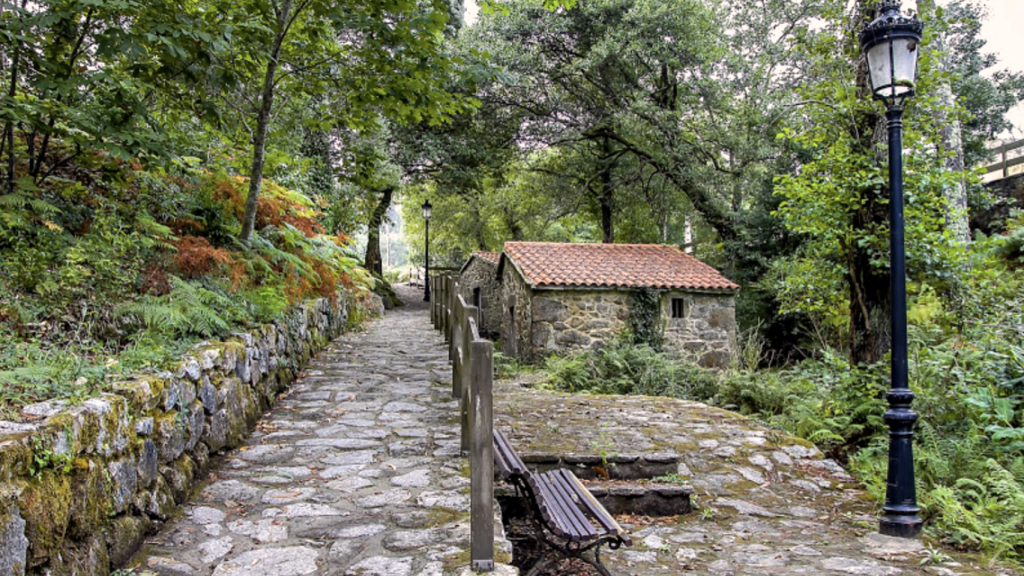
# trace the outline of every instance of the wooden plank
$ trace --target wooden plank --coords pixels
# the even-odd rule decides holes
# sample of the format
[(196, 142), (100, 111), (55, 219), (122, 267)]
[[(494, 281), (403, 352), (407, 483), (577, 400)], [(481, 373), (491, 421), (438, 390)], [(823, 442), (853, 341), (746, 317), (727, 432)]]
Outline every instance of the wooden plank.
[(573, 501), (571, 494), (562, 483), (560, 477), (552, 472), (546, 472), (542, 475), (538, 475), (540, 481), (547, 485), (549, 497), (554, 499), (553, 506), (558, 512), (560, 517), (571, 525), (574, 532), (579, 535), (580, 539), (592, 539), (601, 535), (583, 512), (578, 503)]
[(632, 546), (632, 541), (610, 513), (603, 507), (577, 477), (568, 470), (560, 469), (558, 470), (574, 484), (583, 504), (604, 527), (608, 533), (614, 534), (620, 537), (627, 546)]
[(581, 541), (586, 535), (585, 530), (571, 514), (571, 510), (560, 505), (559, 499), (553, 490), (549, 480), (542, 474), (528, 476), (528, 482), (536, 492), (538, 506), (541, 510), (544, 520), (548, 526), (556, 535), (574, 541)]
[(512, 447), (507, 438), (499, 429), (494, 428), (494, 436), (496, 448), (502, 451), (504, 457), (508, 458), (509, 467), (512, 472), (517, 475), (525, 475), (528, 471), (525, 465), (519, 456)]
[(986, 174), (1014, 167), (1019, 165), (1024, 164), (1024, 156), (1021, 156), (1008, 160), (1004, 163), (1002, 162), (986, 166)]
[(471, 345), (471, 402), (470, 411), (472, 444), (470, 450), (471, 502), (471, 569), (491, 572), (494, 568), (494, 469), (495, 451), (492, 437), (493, 423), (493, 345), (488, 341), (472, 341)]

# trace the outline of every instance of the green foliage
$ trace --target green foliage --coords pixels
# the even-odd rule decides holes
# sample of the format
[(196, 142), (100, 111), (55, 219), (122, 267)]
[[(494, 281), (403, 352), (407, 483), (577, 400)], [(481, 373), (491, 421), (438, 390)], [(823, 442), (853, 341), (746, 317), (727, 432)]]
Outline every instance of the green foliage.
[(1018, 559), (1024, 552), (1024, 482), (1020, 476), (1016, 476), (993, 459), (987, 459), (984, 464), (984, 471), (978, 479), (961, 478), (952, 486), (939, 486), (928, 494), (935, 507), (941, 510), (941, 514), (935, 519), (933, 529), (954, 545), (982, 549), (996, 557), (1005, 556)]
[(636, 394), (656, 396), (666, 396), (703, 401), (713, 398), (718, 391), (720, 376), (715, 372), (692, 365), (677, 362), (648, 346), (621, 343), (567, 357), (551, 356), (546, 363), (546, 369), (550, 374), (552, 383), (565, 391), (601, 394)]
[(226, 295), (185, 281), (175, 276), (169, 276), (171, 290), (163, 296), (147, 295), (136, 301), (120, 305), (115, 308), (115, 317), (137, 324), (152, 335), (173, 339), (194, 336), (210, 338), (227, 334), (234, 323), (244, 318), (244, 311)]
[(771, 424), (811, 441), (837, 456), (863, 445), (885, 428), (881, 416), (886, 407), (882, 398), (885, 388), (885, 381), (880, 367), (854, 368), (836, 354), (824, 354), (824, 359), (806, 361), (791, 369), (736, 373), (722, 383), (716, 402), (725, 407), (761, 417)]
[(663, 343), (662, 308), (662, 296), (659, 291), (645, 287), (634, 291), (631, 296), (632, 304), (627, 322), (630, 339), (633, 344), (649, 346), (656, 351), (660, 351)]

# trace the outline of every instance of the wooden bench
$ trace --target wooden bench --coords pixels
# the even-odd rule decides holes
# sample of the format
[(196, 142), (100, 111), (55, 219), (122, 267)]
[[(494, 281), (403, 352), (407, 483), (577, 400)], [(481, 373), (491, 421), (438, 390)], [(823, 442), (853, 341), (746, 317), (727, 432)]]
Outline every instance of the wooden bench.
[(546, 550), (527, 572), (525, 576), (535, 576), (558, 557), (577, 558), (591, 565), (603, 576), (612, 576), (600, 561), (599, 547), (606, 544), (612, 549), (633, 545), (631, 538), (570, 470), (561, 469), (535, 474), (528, 469), (502, 432), (495, 427), (493, 434), (495, 468), (500, 479), (514, 486), (519, 494), (525, 497), (530, 505), (531, 519), (537, 529), (537, 538)]

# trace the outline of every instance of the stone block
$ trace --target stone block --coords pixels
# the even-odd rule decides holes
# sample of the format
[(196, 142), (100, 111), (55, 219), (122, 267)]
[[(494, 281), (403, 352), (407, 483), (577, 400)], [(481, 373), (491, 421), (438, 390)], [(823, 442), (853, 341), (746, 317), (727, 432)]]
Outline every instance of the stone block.
[(25, 535), (26, 524), (20, 513), (20, 509), (14, 501), (13, 488), (0, 486), (0, 575), (24, 576), (27, 565), (27, 554), (29, 542)]
[(533, 322), (551, 322), (562, 321), (567, 318), (567, 310), (565, 305), (560, 301), (548, 298), (535, 297), (533, 301)]
[(179, 457), (184, 451), (188, 437), (186, 426), (180, 413), (176, 411), (172, 411), (155, 418), (155, 428), (154, 439), (157, 449), (160, 463), (169, 463)]
[(138, 467), (136, 462), (131, 459), (110, 462), (107, 466), (111, 484), (110, 493), (113, 513), (123, 513), (130, 504), (138, 483)]
[(123, 566), (129, 561), (137, 549), (146, 533), (152, 525), (151, 521), (143, 516), (124, 515), (113, 520), (106, 530), (104, 534), (111, 566)]
[(573, 330), (572, 330), (556, 334), (555, 340), (557, 344), (570, 347), (577, 346), (586, 346), (590, 344), (591, 340), (588, 336)]
[(72, 491), (68, 476), (47, 471), (23, 487), (17, 504), (21, 511), (21, 515), (25, 522), (25, 535), (29, 542), (26, 571), (43, 564), (53, 556), (58, 555), (63, 543), (71, 515)]
[(86, 460), (86, 466), (77, 467), (70, 476), (71, 482), (71, 505), (69, 522), (65, 536), (74, 540), (85, 539), (99, 530), (109, 515), (107, 476), (107, 472), (102, 466), (91, 460)]
[(157, 448), (154, 441), (148, 439), (143, 442), (138, 458), (137, 467), (137, 477), (138, 485), (144, 487), (149, 487), (156, 478), (158, 473), (158, 469), (159, 457)]
[(699, 364), (703, 367), (724, 368), (728, 366), (731, 360), (731, 354), (726, 351), (709, 351), (700, 358)]

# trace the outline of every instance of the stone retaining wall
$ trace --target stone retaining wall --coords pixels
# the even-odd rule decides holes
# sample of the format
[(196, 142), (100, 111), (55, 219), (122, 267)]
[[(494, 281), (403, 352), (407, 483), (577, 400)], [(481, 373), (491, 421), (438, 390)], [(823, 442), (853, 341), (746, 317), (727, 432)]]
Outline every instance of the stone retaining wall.
[(310, 357), (346, 329), (352, 305), (345, 297), (335, 306), (323, 298), (301, 306), (285, 319), (233, 337), (227, 342), (201, 344), (184, 358), (176, 372), (140, 377), (116, 385), (112, 392), (70, 407), (58, 402), (29, 405), (23, 413), (34, 422), (0, 422), (0, 575), (104, 575), (127, 562), (146, 536), (171, 516), (199, 482), (213, 454), (238, 445), (246, 438), (262, 412), (270, 407), (278, 393), (291, 383)]

